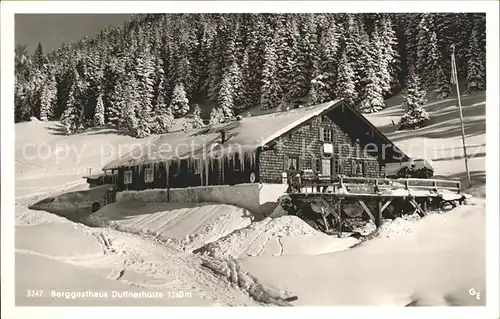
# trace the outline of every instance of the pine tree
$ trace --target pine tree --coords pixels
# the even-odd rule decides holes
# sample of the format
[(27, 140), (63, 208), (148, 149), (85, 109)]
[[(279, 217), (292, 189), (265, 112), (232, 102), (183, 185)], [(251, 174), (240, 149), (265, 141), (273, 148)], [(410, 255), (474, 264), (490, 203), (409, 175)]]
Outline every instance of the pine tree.
[(251, 85), (250, 81), (251, 79), (249, 67), (249, 62), (248, 49), (243, 54), (242, 62), (240, 70), (241, 70), (241, 85), (239, 93), (237, 96), (237, 101), (235, 104), (235, 110), (240, 111), (248, 108), (252, 106), (251, 101)]
[(337, 31), (337, 27), (334, 22), (332, 22), (325, 30), (321, 37), (320, 46), (320, 61), (316, 62), (320, 65), (315, 67), (316, 71), (312, 80), (309, 93), (310, 99), (310, 104), (322, 103), (333, 98), (333, 93), (336, 85), (337, 61), (336, 57), (339, 45), (339, 35)]
[(202, 128), (204, 125), (204, 123), (201, 117), (201, 110), (199, 106), (197, 105), (195, 105), (193, 113), (193, 118), (192, 125), (194, 129)]
[(134, 73), (129, 73), (126, 79), (126, 83), (120, 83), (124, 94), (119, 101), (120, 109), (120, 115), (119, 119), (118, 124), (120, 131), (124, 132), (137, 138), (140, 132), (138, 132), (139, 122), (137, 117), (137, 113), (139, 105), (139, 101), (138, 96), (136, 89), (138, 86), (138, 82), (136, 77)]
[(126, 100), (123, 106), (120, 118), (120, 126), (122, 131), (132, 136), (137, 136), (138, 122), (133, 101), (129, 100)]
[(298, 93), (298, 97), (302, 97), (307, 95), (309, 91), (312, 78), (318, 66), (318, 58), (316, 50), (317, 38), (315, 21), (313, 15), (305, 15), (300, 18), (299, 29), (300, 37), (297, 42), (297, 58), (295, 67), (299, 69), (300, 76), (295, 79), (295, 89)]
[(485, 90), (485, 80), (486, 78), (484, 61), (481, 50), (480, 51), (478, 40), (477, 32), (474, 28), (471, 35), (469, 47), (469, 57), (467, 65), (467, 93)]
[(227, 71), (227, 75), (229, 78), (230, 84), (232, 91), (233, 105), (233, 109), (239, 107), (243, 102), (244, 96), (245, 98), (243, 83), (243, 75), (241, 69), (235, 59)]
[(261, 98), (260, 103), (263, 110), (271, 109), (275, 107), (279, 107), (281, 105), (282, 97), (282, 92), (276, 77), (277, 71), (276, 63), (277, 57), (273, 41), (267, 45), (265, 52), (265, 61), (263, 69), (262, 77)]
[(355, 75), (350, 62), (348, 60), (346, 52), (344, 50), (341, 55), (339, 63), (339, 67), (338, 74), (336, 92), (336, 97), (343, 98), (346, 104), (351, 106), (355, 106), (355, 104), (358, 99), (358, 95), (357, 93), (354, 78), (355, 80)]
[(385, 105), (385, 102), (383, 98), (383, 89), (380, 84), (380, 80), (374, 68), (370, 67), (367, 73), (368, 83), (365, 89), (365, 91), (360, 107), (361, 112), (366, 113), (372, 113), (377, 112), (383, 109)]
[(51, 75), (45, 84), (44, 83), (41, 89), (40, 98), (40, 120), (45, 121), (50, 120), (53, 116), (54, 112), (54, 108), (57, 96), (57, 90), (56, 86), (55, 77)]
[(430, 119), (429, 114), (425, 111), (424, 107), (426, 103), (426, 91), (422, 88), (419, 77), (412, 68), (411, 69), (406, 82), (406, 88), (404, 94), (403, 106), (405, 110), (405, 113), (402, 117), (399, 124), (401, 129), (406, 129), (410, 128), (414, 129), (422, 126)]
[(213, 108), (210, 114), (209, 125), (212, 125), (224, 122), (224, 113), (221, 108), (216, 107), (218, 108)]
[(162, 93), (158, 98), (154, 116), (151, 125), (151, 130), (153, 134), (163, 134), (168, 132), (171, 128), (173, 126), (174, 118), (171, 108), (166, 106), (165, 100)]
[(298, 44), (300, 36), (297, 24), (293, 19), (289, 23), (287, 30), (289, 35), (288, 43), (289, 45), (285, 55), (284, 56), (284, 66), (282, 75), (278, 75), (281, 80), (281, 87), (283, 91), (283, 99), (286, 104), (291, 104), (303, 95), (303, 89), (304, 85), (302, 83), (306, 81), (306, 79), (297, 66), (299, 62), (298, 59)]
[(136, 136), (140, 138), (144, 138), (150, 135), (151, 133), (150, 121), (152, 113), (154, 93), (154, 70), (155, 72), (154, 60), (148, 47), (143, 54), (143, 55), (136, 58), (135, 74), (137, 74), (138, 86), (138, 91), (137, 98), (141, 100), (137, 102), (136, 106), (138, 116), (137, 120), (138, 122)]
[(41, 70), (43, 67), (47, 62), (47, 60), (43, 51), (42, 44), (39, 42), (33, 54), (33, 56), (32, 60), (35, 67)]
[(424, 68), (425, 72), (425, 83), (427, 88), (436, 90), (439, 99), (446, 98), (451, 95), (451, 89), (449, 79), (446, 75), (443, 66), (443, 61), (442, 56), (437, 46), (437, 37), (435, 32), (431, 32), (430, 39), (430, 45), (427, 57), (426, 67)]
[(234, 110), (234, 100), (233, 98), (234, 92), (230, 75), (228, 73), (223, 79), (220, 88), (218, 99), (218, 106), (222, 111), (225, 118), (232, 118), (234, 115), (233, 108)]
[(95, 109), (94, 120), (94, 126), (103, 126), (105, 123), (104, 118), (105, 112), (103, 100), (102, 95), (101, 93), (98, 97)]
[(432, 14), (423, 14), (419, 26), (417, 45), (417, 56), (418, 60), (416, 64), (417, 72), (421, 75), (422, 85), (428, 90), (435, 90), (438, 94), (438, 98), (445, 98), (451, 95), (451, 88), (449, 84), (449, 78), (446, 74), (444, 68), (444, 60), (438, 44), (439, 42), (437, 36), (435, 22), (435, 16)]
[(387, 70), (383, 75), (383, 82), (388, 84), (388, 89), (387, 86), (384, 90), (384, 94), (390, 92), (390, 90), (399, 84), (397, 73), (398, 74), (400, 61), (399, 62), (400, 55), (398, 51), (398, 41), (394, 27), (391, 18), (386, 14), (384, 14), (380, 22), (379, 36), (380, 38), (384, 60), (383, 58), (383, 68)]
[(67, 134), (71, 134), (76, 132), (78, 123), (78, 112), (76, 107), (75, 104), (74, 89), (71, 89), (68, 98), (67, 102), (66, 109), (62, 115), (60, 120), (61, 124), (65, 127), (66, 133)]
[(175, 117), (181, 117), (188, 113), (189, 111), (189, 101), (186, 96), (186, 93), (184, 89), (184, 85), (181, 83), (175, 86), (171, 100), (170, 105), (170, 107)]

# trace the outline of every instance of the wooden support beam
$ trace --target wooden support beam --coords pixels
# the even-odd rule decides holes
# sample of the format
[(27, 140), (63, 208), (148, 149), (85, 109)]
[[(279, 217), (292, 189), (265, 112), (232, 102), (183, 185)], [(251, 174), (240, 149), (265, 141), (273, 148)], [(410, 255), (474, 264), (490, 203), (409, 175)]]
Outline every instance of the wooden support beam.
[(342, 212), (342, 199), (338, 199), (337, 204), (337, 209), (339, 213), (339, 217), (338, 228), (339, 236), (343, 235), (342, 234), (343, 219)]
[(377, 202), (377, 210), (376, 219), (375, 223), (377, 228), (380, 227), (382, 220), (382, 203), (381, 199), (378, 199)]
[(331, 210), (326, 211), (322, 205), (321, 207), (321, 211), (322, 215), (326, 218), (327, 217), (331, 214)]
[(372, 220), (374, 222), (376, 222), (375, 218), (371, 211), (370, 211), (366, 205), (363, 201), (364, 200), (358, 200), (358, 202), (364, 210)]
[(328, 233), (329, 229), (328, 224), (325, 213), (324, 214), (324, 210), (322, 206), (321, 208), (321, 213), (323, 221), (325, 226), (325, 229)]
[(339, 214), (336, 211), (333, 204), (329, 203), (324, 197), (325, 196), (321, 196), (321, 204), (329, 209), (329, 212), (327, 213), (327, 217), (330, 213), (333, 214), (335, 218), (337, 218), (338, 221), (340, 218)]
[(389, 199), (381, 208), (381, 212), (382, 214), (384, 210), (391, 204), (392, 200), (393, 199)]
[(428, 215), (427, 214), (427, 213), (423, 211), (419, 204), (413, 199), (409, 199), (409, 203), (414, 207), (416, 212), (417, 212), (422, 216)]

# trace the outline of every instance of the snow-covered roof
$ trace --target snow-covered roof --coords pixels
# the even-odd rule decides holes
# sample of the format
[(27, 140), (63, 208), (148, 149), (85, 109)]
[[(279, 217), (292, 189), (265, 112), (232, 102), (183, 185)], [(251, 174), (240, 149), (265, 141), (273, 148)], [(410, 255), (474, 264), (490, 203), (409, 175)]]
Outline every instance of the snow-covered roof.
[(201, 157), (210, 152), (210, 147), (221, 140), (221, 131), (225, 131), (225, 141), (221, 146), (220, 151), (230, 153), (237, 152), (249, 153), (254, 152), (258, 147), (263, 146), (303, 123), (342, 104), (342, 99), (336, 100), (312, 106), (304, 107), (257, 116), (244, 117), (237, 121), (219, 124), (211, 127), (192, 132), (175, 132), (163, 134), (104, 166), (103, 170), (106, 170), (167, 161), (190, 157)]

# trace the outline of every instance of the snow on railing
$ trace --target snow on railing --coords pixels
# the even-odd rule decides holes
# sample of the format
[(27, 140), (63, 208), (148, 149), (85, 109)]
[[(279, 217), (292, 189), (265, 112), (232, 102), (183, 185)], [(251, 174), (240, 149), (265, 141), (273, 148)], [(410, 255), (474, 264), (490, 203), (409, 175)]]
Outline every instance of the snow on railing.
[(461, 193), (461, 185), (460, 181), (456, 180), (428, 179), (410, 178), (389, 179), (385, 178), (355, 177), (350, 177), (341, 175), (319, 176), (303, 176), (299, 175), (291, 176), (288, 180), (289, 188), (289, 192), (294, 193), (336, 193), (349, 192), (353, 190), (363, 191), (366, 193), (376, 194), (385, 189), (423, 190), (434, 192), (438, 192), (441, 190), (446, 190), (458, 193)]

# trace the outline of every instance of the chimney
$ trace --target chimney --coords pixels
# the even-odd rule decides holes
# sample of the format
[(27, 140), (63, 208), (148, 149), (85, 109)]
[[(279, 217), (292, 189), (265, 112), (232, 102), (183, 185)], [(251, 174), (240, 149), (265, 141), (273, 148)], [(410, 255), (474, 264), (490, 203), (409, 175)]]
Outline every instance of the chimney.
[(226, 139), (225, 138), (225, 131), (223, 131), (225, 130), (221, 131), (221, 144), (223, 144), (224, 143)]

